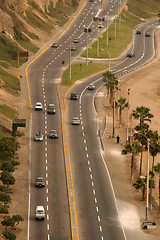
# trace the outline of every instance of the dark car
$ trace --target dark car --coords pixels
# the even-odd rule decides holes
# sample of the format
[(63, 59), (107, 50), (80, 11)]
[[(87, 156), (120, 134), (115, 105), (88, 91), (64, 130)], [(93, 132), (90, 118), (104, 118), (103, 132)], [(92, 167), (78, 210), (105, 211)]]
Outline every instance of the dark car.
[(56, 130), (51, 130), (49, 134), (49, 138), (55, 139), (53, 138), (58, 138), (58, 135)]
[(72, 50), (70, 51), (75, 51), (76, 49), (75, 45), (71, 45), (70, 49)]
[(136, 34), (141, 34), (141, 32), (142, 31), (138, 30), (137, 29)]
[(150, 37), (150, 34), (149, 33), (145, 33), (145, 37)]
[(45, 182), (43, 178), (44, 177), (37, 177), (35, 183), (36, 187), (44, 187), (45, 186)]
[(130, 52), (130, 53), (127, 54), (128, 59), (129, 58), (132, 58), (136, 56), (134, 54)]
[(78, 98), (78, 94), (74, 92), (70, 94), (72, 95), (70, 96), (71, 100), (77, 100)]
[(58, 44), (55, 42), (52, 44), (52, 48), (58, 48)]
[(55, 114), (56, 113), (56, 109), (54, 104), (48, 104), (47, 111), (48, 114)]

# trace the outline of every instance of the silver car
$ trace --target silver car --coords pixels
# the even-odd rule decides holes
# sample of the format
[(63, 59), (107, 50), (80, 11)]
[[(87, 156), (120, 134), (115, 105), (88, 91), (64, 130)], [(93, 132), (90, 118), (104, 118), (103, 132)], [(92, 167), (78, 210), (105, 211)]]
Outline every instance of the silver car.
[(48, 114), (55, 114), (56, 113), (56, 109), (54, 104), (48, 104), (47, 111)]
[(56, 130), (50, 130), (49, 137), (50, 138), (55, 139), (53, 138), (58, 138), (58, 135)]
[(41, 141), (42, 142), (43, 141), (43, 137), (44, 137), (42, 133), (41, 132), (37, 132), (35, 135), (34, 140), (37, 141)]

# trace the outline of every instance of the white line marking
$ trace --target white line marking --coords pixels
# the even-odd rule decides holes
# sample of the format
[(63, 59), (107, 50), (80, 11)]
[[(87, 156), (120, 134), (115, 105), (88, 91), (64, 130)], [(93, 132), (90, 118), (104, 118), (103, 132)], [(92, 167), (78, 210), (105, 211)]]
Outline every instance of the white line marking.
[(97, 203), (97, 198), (93, 199), (95, 200), (95, 203)]

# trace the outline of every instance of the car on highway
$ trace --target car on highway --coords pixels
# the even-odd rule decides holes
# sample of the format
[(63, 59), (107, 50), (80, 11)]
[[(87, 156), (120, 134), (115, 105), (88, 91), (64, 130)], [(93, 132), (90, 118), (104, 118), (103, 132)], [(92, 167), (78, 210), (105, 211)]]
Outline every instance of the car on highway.
[(52, 48), (58, 48), (58, 44), (55, 42), (52, 44)]
[(47, 112), (49, 114), (55, 114), (56, 113), (56, 109), (54, 104), (50, 103), (49, 105), (48, 103)]
[(45, 186), (45, 182), (43, 178), (44, 177), (37, 177), (35, 182), (35, 186), (38, 187), (44, 187)]
[(38, 206), (36, 207), (35, 216), (36, 220), (44, 220), (45, 218), (45, 210), (43, 206)]
[(127, 56), (128, 58), (132, 58), (136, 56), (131, 52), (127, 54)]
[(79, 41), (78, 37), (77, 39), (76, 37), (73, 41), (73, 43), (78, 43)]
[(34, 137), (34, 140), (37, 141), (41, 141), (42, 142), (43, 141), (43, 137), (44, 137), (42, 133), (41, 132), (37, 132)]
[(145, 37), (150, 37), (150, 34), (149, 33), (145, 33)]
[(70, 48), (71, 51), (75, 51), (76, 49), (75, 45), (71, 45)]
[(59, 137), (58, 136), (58, 135), (56, 130), (50, 130), (49, 137), (50, 138), (54, 139)]
[(70, 96), (70, 99), (73, 100), (77, 100), (78, 98), (78, 94), (76, 92), (72, 92)]
[(141, 32), (142, 31), (138, 30), (137, 29), (136, 34), (141, 34)]
[(37, 111), (42, 111), (43, 109), (42, 103), (40, 102), (36, 102), (35, 109)]
[(95, 89), (95, 85), (92, 83), (88, 85), (88, 90), (94, 90)]
[(72, 121), (72, 125), (79, 125), (80, 123), (80, 121), (78, 117), (73, 117)]

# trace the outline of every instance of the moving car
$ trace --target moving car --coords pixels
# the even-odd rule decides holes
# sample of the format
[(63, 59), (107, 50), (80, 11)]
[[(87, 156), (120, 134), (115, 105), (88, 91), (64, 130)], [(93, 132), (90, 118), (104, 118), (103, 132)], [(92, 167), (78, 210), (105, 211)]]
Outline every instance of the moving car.
[(128, 58), (132, 58), (136, 56), (131, 52), (127, 54), (127, 56)]
[(150, 37), (150, 34), (149, 33), (145, 33), (145, 37)]
[(53, 138), (58, 138), (58, 135), (56, 130), (51, 130), (49, 134), (49, 138), (55, 139)]
[(44, 187), (45, 186), (45, 182), (43, 178), (44, 177), (37, 177), (35, 183), (36, 187)]
[(36, 102), (35, 109), (37, 111), (42, 111), (43, 109), (42, 103), (40, 102)]
[(52, 44), (52, 48), (58, 48), (58, 44), (55, 42)]
[(78, 37), (77, 39), (76, 37), (73, 41), (73, 43), (78, 43), (79, 41)]
[(90, 85), (89, 83), (88, 90), (94, 90), (95, 88), (95, 86), (92, 82)]
[(77, 100), (78, 98), (78, 94), (75, 92), (73, 92), (73, 94), (72, 92), (70, 96), (71, 100)]
[(56, 109), (54, 104), (48, 104), (47, 111), (48, 114), (55, 114), (56, 113)]
[(142, 31), (138, 30), (137, 29), (136, 34), (141, 34), (141, 32)]
[(74, 117), (72, 120), (72, 125), (79, 125), (80, 123), (80, 121), (78, 117)]
[(45, 218), (45, 211), (43, 206), (37, 206), (36, 209), (35, 213), (35, 217), (38, 221), (38, 219), (42, 220), (40, 219), (44, 220)]
[(44, 137), (42, 133), (41, 132), (37, 132), (35, 135), (34, 140), (37, 141), (41, 141), (42, 142), (43, 141), (43, 137)]
[(75, 45), (71, 45), (70, 49), (72, 50), (70, 51), (75, 51), (76, 49)]

